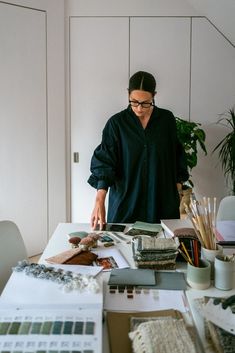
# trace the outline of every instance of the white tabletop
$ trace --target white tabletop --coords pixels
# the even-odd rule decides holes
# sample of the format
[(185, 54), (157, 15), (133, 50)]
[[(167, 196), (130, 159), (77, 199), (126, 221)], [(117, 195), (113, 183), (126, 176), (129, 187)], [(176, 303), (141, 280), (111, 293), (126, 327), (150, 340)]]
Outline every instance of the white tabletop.
[[(188, 287), (187, 293), (187, 297), (192, 315), (194, 321), (203, 346), (206, 352), (214, 352), (210, 345), (207, 341), (205, 337), (204, 325), (203, 320), (195, 304), (194, 299), (203, 297), (204, 296), (213, 296), (218, 297), (231, 295), (235, 293), (235, 289), (228, 291), (222, 291), (215, 288), (214, 289), (213, 284), (209, 289), (205, 290), (194, 290)], [(45, 259), (69, 248), (68, 240), (67, 239), (66, 234), (76, 231), (84, 231), (91, 232), (91, 227), (87, 224), (82, 224), (60, 223), (55, 231), (44, 252), (40, 260), (41, 263), (45, 262)], [(124, 236), (126, 239), (126, 241), (121, 241), (116, 244), (117, 248), (121, 251), (130, 264), (130, 267), (135, 268), (135, 265), (133, 260), (131, 247), (130, 242), (132, 238), (131, 236)], [(105, 343), (104, 352), (108, 353), (109, 351), (106, 334), (105, 336)], [(104, 279), (106, 282), (109, 277), (109, 273), (103, 273)], [(185, 271), (186, 267), (179, 263), (179, 267), (181, 271)]]
[[(93, 232), (89, 224), (75, 223), (60, 223), (57, 227), (50, 240), (47, 246), (39, 260), (39, 263), (46, 263), (45, 259), (57, 254), (67, 249), (71, 248), (66, 235), (76, 231), (80, 231)], [(124, 240), (122, 239), (115, 238), (117, 241), (115, 245), (121, 252), (128, 261), (130, 265), (133, 269), (135, 266), (132, 256), (131, 246), (127, 246), (130, 244), (132, 237), (124, 234), (120, 233)], [(99, 233), (99, 231), (96, 232)]]
[[(69, 245), (67, 234), (76, 231), (80, 231), (93, 232), (88, 224), (68, 223), (60, 223), (53, 234), (38, 263), (47, 263), (46, 260), (48, 258), (71, 248), (70, 243)], [(223, 291), (216, 289), (212, 286), (207, 290), (193, 290), (189, 288), (187, 291), (187, 296), (190, 307), (192, 313), (193, 319), (195, 323), (203, 345), (207, 352), (213, 352), (207, 342), (205, 338), (204, 328), (203, 321), (200, 316), (196, 308), (194, 303), (194, 299), (205, 296), (228, 296), (235, 293), (235, 289), (228, 291)], [(132, 255), (131, 243), (132, 237), (122, 233), (118, 233), (123, 238), (116, 238), (116, 248), (122, 253), (129, 263), (130, 267), (135, 268), (135, 266)], [(15, 287), (14, 272), (10, 280), (2, 294), (2, 299), (9, 299), (17, 289)], [(109, 351), (108, 343), (107, 338), (107, 332), (105, 328), (104, 333), (103, 353), (108, 353)], [(109, 277), (109, 272), (102, 272), (102, 279), (107, 282)], [(185, 267), (183, 265), (183, 272)]]

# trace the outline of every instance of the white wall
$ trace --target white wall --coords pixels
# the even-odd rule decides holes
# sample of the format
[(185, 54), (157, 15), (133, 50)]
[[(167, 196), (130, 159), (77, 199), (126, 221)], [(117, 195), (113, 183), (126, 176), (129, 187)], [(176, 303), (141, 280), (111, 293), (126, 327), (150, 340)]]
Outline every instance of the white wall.
[(205, 16), (213, 23), (223, 35), (235, 45), (235, 28), (234, 24), (235, 6), (235, 1), (233, 0), (188, 0), (188, 3), (195, 7), (200, 15)]
[(208, 157), (200, 156), (198, 165), (193, 171), (193, 177), (197, 182), (195, 189), (198, 194), (203, 195), (215, 196), (220, 198), (230, 192), (226, 185), (224, 176), (221, 170), (221, 165), (218, 161), (218, 153), (212, 154), (212, 150), (229, 130), (215, 124), (221, 114), (225, 113), (235, 105), (235, 48), (228, 42), (224, 38), (206, 19), (200, 18), (193, 19), (192, 36), (192, 74), (191, 97), (191, 119), (202, 123), (207, 135), (206, 143), (208, 152)]
[(118, 0), (120, 1), (112, 0), (65, 0), (66, 10), (67, 8), (67, 14), (75, 16), (184, 16), (197, 15), (198, 13), (192, 5), (186, 0)]

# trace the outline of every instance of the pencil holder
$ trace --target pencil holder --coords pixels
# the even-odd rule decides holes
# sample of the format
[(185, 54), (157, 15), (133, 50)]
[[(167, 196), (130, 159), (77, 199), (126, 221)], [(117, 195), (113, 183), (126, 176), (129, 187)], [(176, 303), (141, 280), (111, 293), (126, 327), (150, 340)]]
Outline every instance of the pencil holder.
[(187, 282), (192, 288), (200, 290), (209, 288), (211, 283), (210, 275), (211, 271), (211, 266), (209, 261), (200, 259), (199, 262), (199, 267), (193, 266), (189, 263), (187, 263)]
[(217, 249), (209, 249), (202, 247), (201, 248), (201, 258), (210, 262), (211, 268), (211, 279), (214, 280), (214, 267), (215, 257), (218, 255), (222, 255), (223, 253), (223, 248), (222, 246), (217, 244)]
[(234, 277), (235, 273), (234, 272), (235, 268), (234, 267), (234, 261), (229, 261), (226, 256), (221, 255), (217, 255), (215, 259), (215, 287), (222, 290), (229, 290), (233, 288), (234, 284)]

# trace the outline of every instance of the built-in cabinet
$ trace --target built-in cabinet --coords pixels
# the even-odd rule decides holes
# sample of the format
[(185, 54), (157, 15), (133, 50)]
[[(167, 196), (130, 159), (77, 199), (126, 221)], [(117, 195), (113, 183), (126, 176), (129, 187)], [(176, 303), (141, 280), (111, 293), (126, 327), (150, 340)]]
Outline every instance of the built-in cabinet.
[[(71, 129), (71, 205), (73, 222), (89, 222), (96, 191), (87, 184), (91, 156), (95, 147), (100, 143), (102, 129), (106, 121), (113, 113), (126, 107), (128, 100), (127, 93), (128, 77), (136, 71), (143, 70), (152, 72), (157, 80), (157, 87), (156, 104), (172, 111), (177, 116), (201, 123), (207, 134), (206, 145), (209, 154), (205, 157), (199, 148), (199, 160), (198, 165), (193, 171), (194, 190), (198, 198), (205, 196), (221, 198), (228, 193), (221, 169), (218, 165), (218, 155), (211, 156), (211, 151), (223, 134), (222, 130), (215, 124), (220, 114), (233, 105), (235, 84), (233, 79), (235, 72), (235, 49), (226, 39), (206, 18), (198, 17), (161, 17), (157, 16), (101, 17), (87, 17), (71, 16), (70, 20), (69, 35), (70, 47), (68, 53), (70, 64), (69, 78), (70, 88), (69, 97)], [(74, 164), (73, 155), (74, 151), (79, 153), (79, 162)]]
[(0, 161), (1, 165), (0, 180), (0, 219), (11, 219), (17, 224), (25, 240), (29, 253), (35, 254), (45, 247), (47, 240), (48, 225), (47, 214), (47, 128), (46, 59), (46, 17), (45, 12), (0, 3), (0, 40), (1, 54), (0, 75), (1, 79), (0, 90), (0, 109), (1, 113), (0, 134)]
[[(157, 80), (157, 86), (156, 104), (172, 110), (188, 119), (189, 115), (190, 49), (190, 18), (172, 18), (144, 17), (140, 18), (116, 17), (71, 17), (70, 22), (70, 94), (71, 114), (72, 186), (72, 222), (89, 222), (91, 212), (93, 207), (96, 190), (92, 189), (87, 183), (90, 172), (90, 161), (94, 148), (100, 143), (103, 125), (111, 115), (125, 108), (128, 104), (128, 95), (127, 91), (129, 75), (138, 70), (145, 70), (153, 73)], [(79, 152), (79, 163), (74, 163), (74, 152)]]
[[(89, 222), (91, 210), (93, 206), (95, 194), (95, 190), (90, 187), (87, 182), (90, 172), (90, 161), (94, 148), (99, 144), (103, 127), (108, 117), (118, 111), (122, 109), (128, 104), (127, 93), (127, 85), (129, 74), (128, 60), (129, 38), (128, 34), (129, 28), (129, 18), (71, 18), (70, 25), (70, 81), (71, 119), (72, 181), (71, 189), (72, 207), (72, 221)], [(73, 152), (79, 152), (79, 162), (74, 164), (73, 157)]]
[(65, 134), (65, 124), (64, 29), (64, 0), (10, 0), (6, 2), (0, 0), (0, 166), (0, 220), (8, 219), (14, 221), (21, 231), (29, 256), (41, 253), (59, 222), (66, 221), (66, 191), (65, 158), (66, 153)]

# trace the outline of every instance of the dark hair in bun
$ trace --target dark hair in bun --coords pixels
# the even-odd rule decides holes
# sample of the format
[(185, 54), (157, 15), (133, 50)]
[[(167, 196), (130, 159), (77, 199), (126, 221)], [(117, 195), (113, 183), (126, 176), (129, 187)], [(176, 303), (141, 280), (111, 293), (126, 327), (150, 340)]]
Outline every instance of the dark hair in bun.
[(133, 90), (140, 90), (150, 92), (153, 96), (156, 92), (156, 81), (153, 75), (147, 72), (143, 71), (138, 71), (130, 77), (129, 81), (129, 85), (128, 90), (130, 94)]

